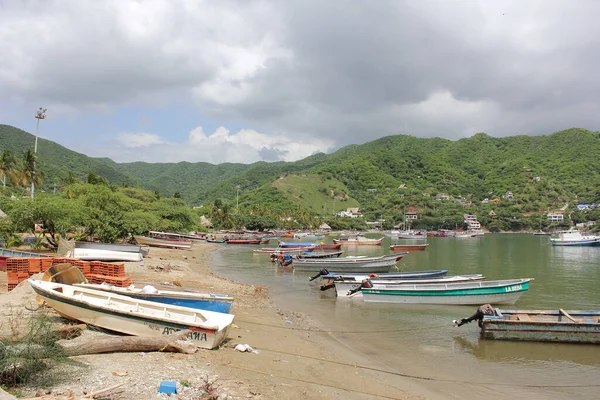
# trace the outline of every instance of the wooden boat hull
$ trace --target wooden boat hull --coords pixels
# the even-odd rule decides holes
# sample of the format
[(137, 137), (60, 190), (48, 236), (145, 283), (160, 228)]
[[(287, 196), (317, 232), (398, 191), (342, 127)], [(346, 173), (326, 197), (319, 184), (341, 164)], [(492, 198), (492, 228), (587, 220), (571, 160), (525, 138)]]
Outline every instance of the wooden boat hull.
[(134, 236), (134, 238), (138, 244), (142, 245), (146, 245), (156, 247), (174, 248), (181, 249), (190, 249), (192, 246), (192, 241), (186, 240), (175, 240), (154, 238), (145, 236)]
[(173, 305), (217, 312), (224, 313), (229, 313), (232, 306), (233, 298), (224, 294), (204, 293), (188, 290), (177, 290), (173, 289), (167, 290), (157, 289), (152, 287), (150, 291), (146, 291), (141, 287), (117, 287), (112, 285), (102, 284), (79, 284), (77, 286), (110, 292), (135, 298), (148, 301), (153, 301), (165, 304)]
[[(486, 339), (530, 341), (572, 343), (600, 344), (600, 311), (571, 311), (555, 310), (549, 311), (527, 310), (501, 310), (495, 309), (496, 316), (484, 316), (482, 323), (481, 337)], [(567, 318), (568, 314), (572, 319)]]
[(158, 337), (189, 329), (188, 339), (200, 347), (210, 349), (217, 347), (224, 339), (233, 320), (233, 315), (176, 306), (169, 306), (164, 304), (136, 299), (126, 296), (51, 282), (44, 282), (29, 279), (30, 283), (36, 293), (43, 298), (45, 302), (57, 312), (67, 318), (79, 321), (102, 328), (131, 335), (141, 336)]
[(377, 302), (411, 304), (471, 305), (492, 304), (514, 304), (524, 292), (529, 289), (529, 279), (516, 279), (512, 280), (450, 283), (444, 284), (402, 285), (398, 288), (362, 288), (364, 302)]
[[(455, 282), (466, 282), (486, 279), (482, 274), (474, 274), (472, 275), (455, 276), (431, 278), (407, 279), (386, 279), (384, 280), (375, 278), (370, 280), (374, 288), (396, 288), (401, 285), (412, 284), (444, 283)], [(335, 281), (335, 289), (338, 297), (348, 297), (348, 292), (349, 292), (358, 288), (362, 285), (362, 281), (343, 280), (341, 281)], [(353, 297), (362, 297), (362, 291), (354, 293)]]
[(400, 244), (390, 245), (390, 250), (393, 251), (416, 251), (425, 250), (429, 244), (427, 243), (425, 244), (413, 244), (415, 245), (408, 244), (404, 245)]
[(226, 239), (226, 243), (229, 244), (234, 244), (253, 245), (258, 245), (261, 243), (261, 239)]

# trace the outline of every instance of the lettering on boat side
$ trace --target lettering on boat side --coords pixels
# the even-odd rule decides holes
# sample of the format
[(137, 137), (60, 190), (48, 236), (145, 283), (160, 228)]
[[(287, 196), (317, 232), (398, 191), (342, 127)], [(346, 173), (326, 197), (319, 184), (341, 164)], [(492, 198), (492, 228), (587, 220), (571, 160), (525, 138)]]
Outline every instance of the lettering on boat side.
[[(197, 341), (208, 341), (207, 339), (207, 335), (205, 332), (191, 331), (187, 336), (189, 339)], [(180, 329), (173, 328), (169, 327), (164, 327), (162, 334), (165, 335), (169, 335), (180, 331)]]
[(522, 285), (520, 284), (518, 285), (516, 285), (510, 286), (506, 288), (506, 292), (510, 292), (522, 290)]
[(160, 331), (162, 327), (158, 325), (151, 324), (147, 324), (148, 328), (154, 331)]

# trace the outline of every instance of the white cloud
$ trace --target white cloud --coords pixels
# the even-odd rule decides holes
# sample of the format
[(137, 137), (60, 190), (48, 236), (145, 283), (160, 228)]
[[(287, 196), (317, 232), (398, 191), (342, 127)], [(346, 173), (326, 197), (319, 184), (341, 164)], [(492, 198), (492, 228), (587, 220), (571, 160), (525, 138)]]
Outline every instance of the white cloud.
[(116, 138), (118, 142), (124, 146), (129, 148), (148, 147), (155, 145), (159, 145), (164, 143), (162, 139), (156, 134), (148, 133), (119, 133)]
[(123, 146), (108, 146), (93, 152), (103, 151), (95, 156), (107, 156), (118, 162), (131, 161), (164, 162), (175, 162), (184, 161), (197, 162), (202, 161), (216, 164), (224, 162), (241, 163), (251, 163), (264, 160), (271, 161), (295, 161), (309, 156), (317, 152), (327, 152), (332, 150), (335, 142), (325, 139), (297, 139), (281, 134), (274, 136), (261, 133), (251, 129), (242, 129), (233, 133), (224, 127), (219, 127), (211, 134), (206, 134), (200, 125), (191, 131), (186, 142), (177, 143), (160, 137), (156, 134), (148, 133), (122, 133), (116, 136), (117, 142)]

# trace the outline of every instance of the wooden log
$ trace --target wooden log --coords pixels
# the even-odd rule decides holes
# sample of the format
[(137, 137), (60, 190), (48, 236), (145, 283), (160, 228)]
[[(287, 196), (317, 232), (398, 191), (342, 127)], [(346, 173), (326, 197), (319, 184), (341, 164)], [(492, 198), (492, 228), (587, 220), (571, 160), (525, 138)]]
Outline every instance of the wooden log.
[(117, 352), (150, 352), (154, 351), (169, 352), (176, 352), (190, 354), (197, 352), (197, 347), (193, 344), (184, 340), (190, 330), (186, 330), (174, 335), (168, 335), (161, 337), (119, 336), (110, 336), (106, 338), (95, 338), (87, 340), (82, 336), (76, 340), (70, 341), (61, 340), (57, 342), (65, 351), (68, 356)]
[(562, 308), (558, 310), (561, 312), (559, 313), (561, 313), (566, 317), (573, 322), (578, 323), (580, 322), (575, 319), (564, 310)]

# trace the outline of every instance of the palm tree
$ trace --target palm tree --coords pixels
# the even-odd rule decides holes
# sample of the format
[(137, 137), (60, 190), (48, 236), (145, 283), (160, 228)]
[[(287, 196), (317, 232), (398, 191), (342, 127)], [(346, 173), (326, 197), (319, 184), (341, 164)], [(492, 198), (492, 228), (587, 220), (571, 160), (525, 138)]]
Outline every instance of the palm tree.
[(7, 150), (2, 152), (2, 154), (0, 157), (0, 175), (3, 180), (3, 187), (6, 187), (6, 181), (8, 177), (8, 179), (12, 186), (17, 186), (19, 181), (18, 176), (18, 164), (16, 156), (11, 151)]
[(24, 187), (28, 187), (29, 183), (33, 183), (35, 188), (40, 185), (42, 181), (42, 175), (40, 171), (36, 171), (36, 161), (37, 157), (35, 153), (30, 150), (27, 150), (24, 155), (23, 160), (23, 164), (21, 174), (21, 182)]

